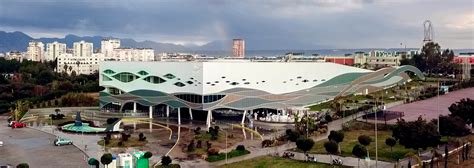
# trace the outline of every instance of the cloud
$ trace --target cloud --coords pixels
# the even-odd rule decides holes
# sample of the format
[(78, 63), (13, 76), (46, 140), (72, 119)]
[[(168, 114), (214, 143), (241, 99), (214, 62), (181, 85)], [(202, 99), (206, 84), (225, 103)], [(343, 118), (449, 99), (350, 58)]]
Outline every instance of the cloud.
[[(243, 0), (239, 1), (202, 0), (174, 1), (157, 1), (145, 0), (127, 1), (123, 0), (113, 1), (103, 1), (85, 0), (79, 1), (43, 0), (28, 1), (24, 0), (0, 0), (0, 29), (24, 31), (31, 34), (52, 36), (69, 34), (114, 36), (142, 40), (150, 40), (183, 44), (201, 44), (217, 40), (226, 40), (234, 38), (245, 38), (249, 49), (296, 49), (341, 48), (396, 47), (402, 42), (410, 47), (419, 47), (423, 36), (422, 22), (428, 18), (433, 22), (438, 40), (445, 44), (459, 48), (472, 48), (472, 44), (463, 39), (473, 39), (472, 26), (473, 5), (471, 0), (455, 0), (448, 2), (441, 0), (286, 0), (264, 1)], [(462, 40), (454, 38), (462, 36)]]

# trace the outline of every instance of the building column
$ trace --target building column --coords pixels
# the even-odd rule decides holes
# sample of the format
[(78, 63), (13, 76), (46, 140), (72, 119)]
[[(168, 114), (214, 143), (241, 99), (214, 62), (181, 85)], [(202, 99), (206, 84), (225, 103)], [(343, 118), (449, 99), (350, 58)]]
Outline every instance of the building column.
[(137, 103), (135, 101), (133, 104), (133, 112), (136, 113), (137, 111)]
[(208, 110), (207, 118), (206, 123), (207, 128), (208, 130), (211, 125), (211, 119), (212, 113), (211, 115), (212, 111), (210, 110)]
[(193, 120), (192, 109), (190, 107), (189, 110), (190, 119)]
[(167, 105), (166, 108), (166, 117), (169, 117), (170, 106)]
[(153, 117), (153, 106), (149, 106), (149, 118), (152, 119)]
[(181, 120), (180, 107), (177, 108), (178, 116), (178, 125), (181, 125)]
[(245, 121), (245, 117), (247, 112), (247, 110), (244, 110), (243, 113), (242, 122), (241, 120), (241, 125), (244, 125)]

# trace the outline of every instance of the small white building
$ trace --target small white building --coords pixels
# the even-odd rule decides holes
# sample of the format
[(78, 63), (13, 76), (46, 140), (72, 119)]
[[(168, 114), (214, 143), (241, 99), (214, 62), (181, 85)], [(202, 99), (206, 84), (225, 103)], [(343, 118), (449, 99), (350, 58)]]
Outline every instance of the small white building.
[(118, 166), (117, 164), (117, 166), (123, 168), (134, 168), (133, 156), (129, 153), (121, 153), (117, 155)]

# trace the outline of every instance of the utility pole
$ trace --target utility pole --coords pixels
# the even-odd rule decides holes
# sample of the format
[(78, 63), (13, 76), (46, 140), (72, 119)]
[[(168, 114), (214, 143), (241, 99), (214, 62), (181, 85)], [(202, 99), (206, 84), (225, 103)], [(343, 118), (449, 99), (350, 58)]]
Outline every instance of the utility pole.
[(440, 86), (440, 82), (438, 77), (437, 87), (438, 85), (437, 90), (437, 104), (436, 102), (437, 106), (438, 119), (437, 122), (437, 130), (439, 134), (440, 132), (440, 119), (439, 115), (440, 117), (439, 113), (440, 115), (439, 110), (439, 98)]

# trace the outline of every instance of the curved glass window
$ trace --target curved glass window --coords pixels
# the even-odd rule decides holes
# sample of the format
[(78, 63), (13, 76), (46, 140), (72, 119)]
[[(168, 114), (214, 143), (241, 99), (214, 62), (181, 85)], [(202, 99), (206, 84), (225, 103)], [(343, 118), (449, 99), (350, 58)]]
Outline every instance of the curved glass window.
[(195, 82), (189, 81), (188, 81), (185, 83), (192, 84)]
[(176, 76), (172, 74), (168, 73), (169, 74), (165, 74), (164, 77), (170, 79), (174, 79)]
[(114, 74), (115, 72), (113, 70), (107, 69), (103, 71), (104, 73), (109, 74)]
[(177, 82), (173, 84), (179, 87), (184, 87), (186, 85), (180, 82)]
[(124, 83), (130, 82), (134, 80), (140, 78), (136, 75), (128, 72), (122, 72), (120, 73), (113, 76), (113, 77), (122, 82), (126, 82)]
[(102, 75), (102, 81), (111, 81), (113, 80), (109, 77), (103, 74)]
[(120, 95), (121, 94), (121, 90), (118, 89), (114, 87), (110, 87), (106, 88), (108, 93), (109, 93), (113, 95)]
[(229, 84), (233, 85), (238, 85), (240, 83), (236, 82), (233, 82)]
[(143, 79), (145, 80), (145, 81), (156, 84), (163, 83), (167, 81), (159, 77), (155, 76), (149, 76)]
[(185, 101), (193, 103), (209, 103), (217, 101), (226, 96), (224, 95), (205, 95), (205, 96), (194, 94), (177, 94), (179, 95), (174, 95), (178, 98)]
[(209, 103), (214, 102), (223, 98), (224, 97), (226, 96), (224, 95), (205, 95), (204, 98), (204, 103)]
[(143, 71), (139, 71), (138, 74), (142, 75), (142, 76), (150, 74), (148, 72), (141, 70)]

